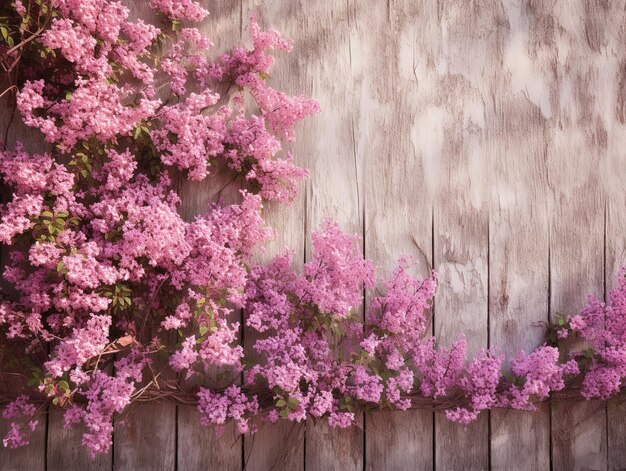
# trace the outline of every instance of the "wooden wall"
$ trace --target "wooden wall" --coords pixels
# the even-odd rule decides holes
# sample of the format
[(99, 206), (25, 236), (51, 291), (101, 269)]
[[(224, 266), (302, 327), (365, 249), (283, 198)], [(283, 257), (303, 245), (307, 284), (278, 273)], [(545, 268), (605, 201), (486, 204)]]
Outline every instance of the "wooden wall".
[[(626, 123), (626, 19), (625, 0), (271, 0), (263, 2), (211, 1), (207, 29), (219, 50), (247, 40), (247, 18), (257, 10), (260, 21), (294, 39), (295, 53), (280, 56), (271, 82), (289, 92), (316, 97), (323, 111), (300, 126), (293, 150), (298, 163), (312, 173), (292, 207), (269, 207), (265, 215), (280, 235), (272, 250), (289, 245), (304, 263), (310, 252), (310, 233), (326, 216), (336, 219), (344, 229), (362, 235), (364, 252), (387, 275), (397, 257), (408, 253), (420, 260), (423, 275), (433, 266), (440, 274), (432, 331), (446, 345), (465, 333), (471, 353), (489, 345), (510, 356), (541, 343), (544, 325), (551, 317), (576, 311), (590, 293), (604, 294), (614, 284), (618, 268), (626, 263)], [(116, 427), (113, 451), (91, 463), (79, 445), (79, 433), (63, 431), (58, 414), (51, 414), (28, 448), (16, 451), (0, 450), (0, 469), (241, 470), (245, 463), (250, 470), (397, 470), (412, 469), (611, 470), (626, 469), (626, 414), (621, 404), (582, 402), (545, 405), (537, 412), (492, 411), (466, 428), (449, 422), (442, 416), (422, 411), (369, 413), (359, 418), (362, 428), (338, 431), (311, 421), (304, 428), (285, 424), (265, 426), (253, 437), (240, 438), (229, 428), (221, 440), (198, 425), (195, 409), (165, 404), (144, 405)], [(208, 184), (183, 184), (183, 212), (188, 218), (201, 211), (216, 193)], [(135, 15), (150, 15), (146, 0), (133, 2)]]

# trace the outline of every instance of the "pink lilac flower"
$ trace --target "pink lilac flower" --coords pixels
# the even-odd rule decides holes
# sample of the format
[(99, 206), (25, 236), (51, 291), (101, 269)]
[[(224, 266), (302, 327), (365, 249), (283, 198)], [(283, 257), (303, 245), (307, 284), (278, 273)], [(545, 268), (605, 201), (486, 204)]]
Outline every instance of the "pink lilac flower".
[(234, 421), (240, 434), (249, 432), (254, 428), (250, 425), (249, 418), (258, 412), (259, 407), (256, 397), (250, 398), (242, 392), (239, 386), (232, 385), (222, 393), (213, 393), (209, 389), (201, 388), (198, 394), (199, 401), (198, 406), (198, 410), (200, 414), (200, 422), (204, 425), (213, 425), (220, 426), (230, 419)]
[(111, 325), (111, 317), (106, 315), (92, 315), (83, 328), (75, 328), (70, 336), (62, 340), (51, 355), (51, 359), (45, 364), (48, 371), (55, 377), (59, 377), (74, 366), (80, 366), (89, 359), (101, 353), (109, 342), (109, 329)]
[(557, 348), (543, 345), (529, 354), (522, 352), (511, 362), (511, 372), (524, 380), (522, 386), (512, 384), (500, 399), (501, 404), (517, 409), (534, 411), (535, 407), (532, 402), (533, 397), (542, 400), (546, 399), (552, 391), (559, 391), (565, 387), (564, 376), (577, 374), (579, 370), (576, 361), (571, 360), (563, 364), (559, 364), (559, 352)]
[(205, 18), (209, 13), (199, 5), (199, 3), (192, 0), (151, 0), (150, 3), (151, 7), (155, 8), (173, 20), (188, 20), (198, 22)]

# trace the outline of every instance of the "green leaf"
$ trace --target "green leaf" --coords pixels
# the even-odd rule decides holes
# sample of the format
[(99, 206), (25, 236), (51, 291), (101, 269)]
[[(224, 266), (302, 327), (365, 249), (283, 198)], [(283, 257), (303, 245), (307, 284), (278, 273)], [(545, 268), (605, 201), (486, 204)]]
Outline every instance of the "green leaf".
[(276, 403), (276, 407), (281, 408), (285, 407), (287, 404), (287, 402), (283, 399), (279, 399)]
[(199, 328), (199, 332), (201, 337), (204, 337), (208, 331), (210, 329), (205, 325), (200, 325)]
[(31, 378), (27, 383), (28, 388), (29, 387), (32, 387), (39, 384), (40, 382), (38, 378)]
[(58, 386), (66, 393), (68, 393), (70, 392), (70, 388), (69, 383), (65, 380), (61, 380), (58, 382)]

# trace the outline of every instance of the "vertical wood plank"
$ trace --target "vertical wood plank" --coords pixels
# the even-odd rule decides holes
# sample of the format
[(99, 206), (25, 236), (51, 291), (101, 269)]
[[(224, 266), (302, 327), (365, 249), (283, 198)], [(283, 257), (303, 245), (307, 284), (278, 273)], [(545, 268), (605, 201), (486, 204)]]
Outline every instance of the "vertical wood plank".
[[(419, 264), (416, 275), (427, 276), (432, 265), (432, 195), (429, 179), (430, 165), (439, 158), (441, 150), (437, 138), (436, 124), (431, 123), (429, 111), (422, 109), (423, 102), (419, 93), (422, 76), (415, 73), (416, 64), (421, 63), (423, 67), (433, 67), (428, 62), (428, 36), (436, 22), (436, 5), (432, 2), (395, 1), (370, 3), (366, 9), (361, 2), (353, 2), (354, 36), (351, 42), (351, 58), (356, 90), (354, 129), (357, 159), (364, 162), (365, 255), (375, 262), (380, 276), (388, 278), (400, 256), (412, 255)], [(390, 469), (431, 469), (433, 465), (433, 415), (431, 411), (416, 410), (404, 412), (376, 411), (365, 415), (365, 468), (369, 470)], [(428, 141), (432, 131), (434, 139)]]
[[(41, 470), (45, 469), (46, 455), (46, 433), (48, 416), (45, 410), (37, 417), (38, 425), (35, 431), (31, 433), (30, 442), (28, 446), (12, 449), (6, 448), (2, 445), (1, 441), (5, 436), (10, 426), (6, 419), (0, 418), (0, 469), (20, 471)], [(6, 95), (0, 101), (0, 149), (4, 149), (4, 140), (6, 131), (6, 151), (13, 151), (18, 143), (23, 145), (24, 150), (30, 153), (42, 153), (51, 148), (45, 144), (40, 132), (21, 124), (20, 112), (16, 110), (13, 118), (11, 112), (13, 105)], [(23, 385), (7, 376), (0, 374), (0, 392), (12, 396), (20, 393)], [(7, 258), (9, 250), (7, 246), (0, 244), (0, 270), (4, 270), (4, 262)], [(1, 275), (0, 278), (0, 289), (4, 290), (9, 286)], [(6, 198), (10, 195), (2, 195)]]
[[(243, 37), (248, 38), (248, 20), (252, 13), (257, 13), (257, 18), (262, 28), (272, 28), (278, 30), (284, 36), (296, 41), (295, 50), (291, 55), (276, 51), (277, 61), (272, 73), (269, 83), (278, 89), (292, 95), (310, 95), (310, 82), (301, 41), (305, 39), (301, 36), (299, 19), (303, 18), (302, 12), (303, 6), (289, 0), (271, 1), (258, 1), (246, 0), (242, 4)], [(251, 471), (277, 469), (299, 470), (304, 468), (304, 424), (296, 424), (285, 421), (279, 421), (275, 424), (265, 423), (259, 424), (259, 430), (252, 436), (244, 437), (244, 450), (246, 469)], [(267, 204), (264, 211), (264, 217), (268, 225), (276, 230), (277, 238), (268, 246), (263, 255), (264, 260), (277, 253), (281, 253), (288, 247), (294, 251), (294, 263), (299, 270), (304, 262), (305, 229), (305, 206), (304, 185), (300, 185), (300, 195), (287, 207), (283, 204)], [(295, 164), (304, 167), (309, 167), (307, 151), (301, 140), (311, 120), (299, 124), (296, 128), (296, 137), (299, 141), (286, 147), (293, 152)], [(255, 337), (253, 333), (244, 328), (244, 347), (249, 354)], [(305, 87), (302, 82), (309, 84)]]
[[(489, 300), (490, 316), (490, 345), (506, 356), (507, 362), (521, 350), (529, 352), (542, 343), (546, 324), (549, 319), (549, 232), (547, 210), (548, 182), (546, 178), (546, 118), (542, 112), (546, 105), (539, 98), (546, 86), (544, 77), (531, 61), (534, 57), (529, 39), (530, 21), (541, 21), (529, 17), (530, 6), (525, 2), (503, 2), (502, 33), (498, 35), (501, 51), (493, 65), (493, 111), (487, 116), (492, 146), (490, 164), (493, 186), (491, 191)], [(493, 410), (490, 417), (491, 435), (491, 465), (493, 469), (546, 470), (550, 468), (550, 419), (548, 405), (540, 405), (535, 413), (507, 410)]]
[[(113, 449), (113, 470), (174, 470), (176, 465), (176, 404), (165, 401), (159, 401), (154, 403), (134, 404), (114, 420)], [(123, 2), (130, 10), (129, 19), (133, 21), (140, 20), (159, 26), (160, 18), (155, 9), (151, 8), (147, 2), (140, 2), (125, 0)]]
[[(435, 302), (434, 330), (439, 345), (448, 345), (465, 334), (470, 358), (488, 345), (489, 182), (489, 135), (486, 129), (486, 115), (493, 99), (491, 77), (500, 53), (497, 41), (502, 14), (499, 2), (487, 0), (474, 2), (440, 1), (438, 11), (440, 48), (437, 52), (436, 67), (428, 76), (431, 82), (430, 107), (440, 113), (439, 124), (442, 133), (441, 170), (437, 182), (440, 186), (434, 212), (434, 262), (440, 276), (440, 283)], [(489, 414), (481, 414), (478, 419), (466, 427), (449, 421), (442, 415), (435, 416), (435, 460), (437, 469), (485, 469), (489, 467)]]
[[(355, 111), (353, 105), (353, 78), (350, 59), (351, 53), (350, 27), (351, 23), (349, 5), (343, 0), (318, 0), (305, 3), (307, 14), (299, 17), (294, 47), (299, 60), (308, 64), (306, 73), (297, 72), (293, 79), (299, 83), (299, 89), (320, 102), (321, 113), (306, 120), (304, 132), (298, 138), (301, 152), (306, 152), (306, 165), (311, 173), (306, 184), (306, 260), (311, 258), (311, 232), (317, 230), (325, 218), (332, 218), (346, 232), (363, 236), (363, 209), (362, 156), (356, 154), (354, 147), (353, 123)], [(307, 420), (306, 433), (305, 466), (307, 470), (341, 469), (347, 471), (363, 470), (363, 416), (359, 413), (355, 420), (356, 426), (346, 429), (331, 428), (325, 420)]]
[(183, 471), (206, 470), (237, 471), (242, 469), (242, 437), (237, 432), (234, 424), (227, 424), (224, 428), (221, 435), (217, 435), (212, 428), (201, 426), (199, 422), (198, 413), (196, 407), (179, 405), (178, 410), (178, 436), (177, 471)]
[[(451, 136), (446, 140), (445, 161), (446, 169), (449, 179), (435, 210), (435, 266), (439, 273), (439, 288), (436, 296), (435, 333), (439, 345), (448, 345), (464, 334), (467, 340), (468, 355), (473, 357), (479, 349), (487, 346), (487, 316), (488, 224), (487, 213), (480, 199), (474, 201), (468, 196), (465, 176), (472, 171), (467, 166), (466, 158), (471, 158), (466, 152), (473, 153), (465, 145)], [(464, 426), (449, 421), (442, 415), (436, 414), (435, 419), (435, 449), (437, 469), (488, 469), (488, 414), (481, 414), (476, 421)]]
[(110, 471), (112, 468), (112, 450), (106, 453), (98, 455), (95, 459), (91, 459), (88, 449), (82, 445), (82, 436), (85, 428), (76, 426), (69, 429), (64, 429), (63, 411), (58, 409), (54, 409), (49, 412), (48, 418), (47, 451), (47, 471), (65, 471), (69, 469), (75, 469), (80, 470), (87, 469), (95, 471)]
[[(615, 2), (614, 10), (609, 13), (613, 16), (610, 26), (609, 44), (616, 44), (610, 48), (617, 55), (616, 59), (619, 63), (617, 68), (612, 69), (616, 74), (609, 80), (604, 81), (612, 84), (606, 91), (615, 98), (607, 103), (603, 113), (608, 124), (606, 158), (606, 163), (602, 167), (607, 196), (605, 247), (605, 293), (616, 286), (618, 273), (622, 267), (626, 266), (626, 192), (623, 185), (626, 180), (626, 119), (626, 38), (626, 30), (616, 26), (624, 23), (624, 2)], [(607, 463), (609, 471), (626, 469), (626, 398), (623, 394), (607, 403)], [(606, 42), (606, 36), (599, 36)]]
[(175, 470), (176, 446), (176, 408), (174, 404), (163, 401), (134, 405), (122, 417), (115, 420), (114, 445), (114, 471), (171, 471)]
[[(612, 119), (614, 115), (618, 73), (624, 59), (623, 27), (624, 23), (624, 2), (588, 2), (577, 4), (560, 0), (552, 6), (543, 5), (534, 13), (542, 48), (551, 48), (553, 52), (541, 67), (554, 82), (551, 87), (549, 106), (545, 110), (552, 122), (548, 139), (549, 181), (553, 189), (551, 223), (551, 260), (552, 314), (573, 314), (583, 306), (589, 293), (602, 294), (605, 287), (605, 203), (607, 175), (602, 172), (601, 163), (606, 160), (608, 140), (614, 131)], [(599, 401), (560, 403), (552, 409), (552, 452), (554, 469), (607, 469), (607, 427), (605, 406)]]
[[(580, 190), (561, 200), (558, 208), (553, 209), (551, 225), (551, 261), (552, 313), (570, 314), (576, 312), (585, 302), (588, 293), (603, 293), (603, 277), (604, 202), (599, 194), (600, 189), (591, 182), (587, 182)], [(552, 449), (553, 469), (560, 470), (606, 469), (606, 425), (605, 406), (598, 401), (558, 401), (551, 407), (552, 427)], [(568, 155), (575, 155), (575, 151)]]
[[(622, 267), (626, 266), (626, 241), (624, 237), (626, 233), (626, 194), (620, 184), (617, 188), (613, 188), (607, 202), (606, 241), (606, 274), (605, 283), (607, 292), (616, 286), (618, 273)], [(607, 403), (607, 456), (609, 470), (619, 470), (626, 469), (626, 396), (624, 394), (612, 399)], [(626, 171), (626, 160), (620, 151), (619, 151), (614, 153), (613, 160), (608, 166), (623, 181)], [(616, 137), (614, 143), (625, 140), (626, 130), (623, 130), (620, 137)], [(621, 149), (626, 148), (626, 142), (621, 142)], [(617, 151), (617, 147), (613, 147), (612, 151)]]
[[(177, 406), (177, 470), (183, 471), (200, 469), (234, 471), (242, 469), (242, 454), (243, 440), (232, 423), (224, 426), (222, 436), (217, 436), (213, 428), (202, 426), (199, 421), (199, 413), (195, 407)], [(180, 213), (185, 220), (191, 221), (197, 216), (206, 213), (209, 204), (221, 200), (223, 204), (231, 204), (240, 201), (239, 184), (231, 183), (231, 176), (214, 173), (206, 180), (199, 182), (179, 179), (179, 193), (181, 197)], [(213, 57), (242, 44), (241, 15), (241, 3), (227, 0), (213, 1), (206, 7), (210, 13), (207, 19), (199, 26), (200, 30), (210, 38), (214, 45), (208, 53)], [(237, 310), (231, 314), (230, 322), (241, 322), (241, 312)], [(226, 100), (227, 85), (217, 90)]]
[[(607, 175), (612, 175), (607, 192), (606, 239), (606, 253), (605, 280), (606, 292), (615, 287), (620, 269), (626, 266), (626, 240), (624, 236), (626, 232), (626, 193), (623, 187), (623, 183), (626, 178), (626, 157), (622, 151), (626, 146), (626, 122), (624, 113), (617, 109), (616, 118), (614, 125), (616, 132), (610, 134), (608, 141), (608, 150)], [(609, 470), (619, 470), (626, 469), (626, 413), (626, 396), (622, 395), (607, 402), (607, 457)], [(619, 89), (618, 94), (618, 102), (626, 103), (626, 89)], [(620, 72), (621, 78), (626, 74), (626, 66)]]

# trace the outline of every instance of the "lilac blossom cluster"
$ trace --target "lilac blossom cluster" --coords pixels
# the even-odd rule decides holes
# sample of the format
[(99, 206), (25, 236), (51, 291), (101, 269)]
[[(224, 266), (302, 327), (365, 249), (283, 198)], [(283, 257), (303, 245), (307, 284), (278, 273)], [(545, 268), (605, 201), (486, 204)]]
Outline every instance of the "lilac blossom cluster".
[[(409, 258), (400, 260), (390, 279), (381, 281), (359, 249), (359, 241), (328, 220), (312, 237), (313, 255), (300, 272), (293, 269), (292, 253), (281, 254), (266, 264), (255, 264), (253, 254), (273, 233), (261, 216), (263, 201), (291, 202), (306, 171), (296, 166), (282, 144), (294, 139), (294, 125), (319, 109), (313, 100), (287, 95), (271, 87), (266, 80), (275, 62), (270, 50), (291, 51), (291, 43), (274, 31), (262, 31), (253, 17), (250, 22), (251, 48), (241, 47), (211, 58), (212, 44), (193, 24), (209, 14), (193, 0), (150, 0), (150, 5), (161, 13), (161, 25), (129, 21), (129, 10), (115, 0), (14, 0), (12, 14), (20, 26), (45, 15), (46, 29), (20, 46), (29, 51), (15, 103), (24, 124), (39, 129), (52, 148), (48, 153), (28, 154), (21, 145), (0, 153), (0, 175), (11, 196), (1, 205), (0, 240), (9, 250), (2, 277), (11, 287), (0, 300), (0, 326), (3, 344), (10, 345), (21, 368), (31, 372), (19, 396), (4, 408), (3, 417), (11, 423), (3, 444), (12, 448), (28, 443), (29, 432), (37, 426), (35, 403), (63, 408), (66, 427), (83, 424), (83, 443), (93, 455), (109, 450), (114, 417), (144, 398), (192, 396), (203, 424), (219, 427), (232, 420), (240, 433), (253, 432), (257, 420), (302, 422), (309, 416), (326, 419), (333, 428), (353, 425), (358, 410), (376, 407), (402, 409), (414, 408), (416, 397), (447, 406), (446, 417), (467, 425), (484, 410), (500, 406), (526, 410), (578, 380), (584, 397), (605, 399), (619, 391), (626, 372), (626, 279), (623, 272), (607, 306), (593, 298), (582, 312), (557, 326), (558, 339), (578, 335), (587, 342), (586, 350), (566, 352), (550, 342), (512, 360), (509, 372), (503, 373), (503, 356), (486, 349), (467, 362), (465, 338), (443, 348), (427, 335), (437, 278), (434, 272), (423, 280), (410, 275), (416, 264)], [(180, 216), (176, 181), (215, 179), (224, 170), (242, 184), (239, 201), (228, 206), (217, 201), (190, 222)], [(250, 351), (244, 351), (239, 341), (243, 327), (253, 338)], [(15, 56), (21, 49), (0, 45), (0, 52)], [(212, 381), (218, 373), (227, 382)]]

